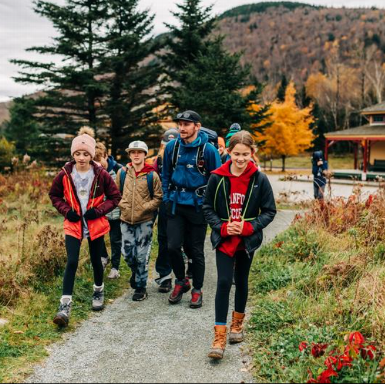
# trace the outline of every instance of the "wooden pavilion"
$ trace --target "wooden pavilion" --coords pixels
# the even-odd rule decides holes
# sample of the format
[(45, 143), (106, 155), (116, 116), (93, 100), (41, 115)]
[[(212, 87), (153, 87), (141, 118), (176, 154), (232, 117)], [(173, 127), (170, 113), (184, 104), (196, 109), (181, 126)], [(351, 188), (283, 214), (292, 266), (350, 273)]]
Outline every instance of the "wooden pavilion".
[[(368, 124), (363, 126), (351, 129), (333, 132), (325, 135), (326, 139), (325, 158), (328, 159), (329, 150), (336, 142), (343, 141), (351, 142), (355, 144), (355, 159), (354, 163), (355, 170), (362, 170), (363, 174), (363, 179), (366, 179), (367, 174), (371, 172), (376, 173), (378, 172), (385, 173), (385, 102), (377, 105), (367, 108), (362, 111), (362, 115), (368, 120)], [(359, 152), (361, 149), (363, 152), (363, 164), (358, 164)]]

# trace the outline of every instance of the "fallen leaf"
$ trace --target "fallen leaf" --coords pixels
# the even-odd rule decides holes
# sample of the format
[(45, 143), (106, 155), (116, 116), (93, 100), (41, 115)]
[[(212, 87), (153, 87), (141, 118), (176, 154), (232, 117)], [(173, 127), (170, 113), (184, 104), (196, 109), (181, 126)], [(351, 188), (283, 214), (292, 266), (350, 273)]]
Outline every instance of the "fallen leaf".
[(22, 331), (15, 331), (12, 333), (20, 335), (24, 334), (24, 332)]

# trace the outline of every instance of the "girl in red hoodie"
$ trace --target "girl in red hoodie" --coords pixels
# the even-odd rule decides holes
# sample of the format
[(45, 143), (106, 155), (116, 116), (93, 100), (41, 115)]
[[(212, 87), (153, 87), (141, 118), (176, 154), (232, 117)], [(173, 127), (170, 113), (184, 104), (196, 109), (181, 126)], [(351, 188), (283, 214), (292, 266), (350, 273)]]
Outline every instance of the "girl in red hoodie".
[(275, 200), (271, 186), (266, 176), (261, 173), (253, 161), (253, 157), (255, 153), (255, 145), (252, 135), (245, 131), (241, 131), (232, 137), (228, 151), (231, 159), (220, 168), (212, 173), (207, 189), (204, 207), (205, 216), (212, 229), (211, 239), (216, 252), (218, 276), (218, 282), (216, 300), (216, 314), (215, 339), (209, 357), (222, 360), (227, 341), (227, 321), (230, 293), (234, 275), (236, 284), (235, 305), (229, 339), (232, 345), (244, 341), (243, 325), (248, 294), (248, 278), (255, 251), (261, 246), (263, 237), (262, 230), (272, 222), (276, 214)]

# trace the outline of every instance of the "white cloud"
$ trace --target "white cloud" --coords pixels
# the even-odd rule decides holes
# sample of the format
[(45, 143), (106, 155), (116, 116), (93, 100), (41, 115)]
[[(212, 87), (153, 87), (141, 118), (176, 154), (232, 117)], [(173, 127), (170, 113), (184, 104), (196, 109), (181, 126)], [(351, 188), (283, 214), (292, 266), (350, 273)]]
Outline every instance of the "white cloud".
[[(0, 0), (0, 100), (22, 95), (34, 91), (33, 87), (16, 84), (11, 78), (17, 74), (18, 68), (8, 62), (12, 58), (23, 59), (32, 59), (37, 57), (32, 54), (24, 51), (31, 46), (48, 44), (55, 33), (49, 21), (42, 18), (33, 12), (33, 0)], [(181, 2), (181, 0), (140, 0), (140, 9), (150, 9), (156, 16), (154, 33), (158, 34), (166, 31), (165, 22), (173, 24), (174, 20), (170, 11), (176, 11), (176, 4)], [(309, 0), (308, 2), (313, 4), (340, 7), (340, 6), (369, 7), (373, 6), (384, 7), (384, 0)], [(260, 0), (203, 0), (204, 5), (214, 4), (214, 13), (219, 14), (233, 7), (248, 3), (257, 2)], [(65, 0), (50, 0), (62, 5)]]

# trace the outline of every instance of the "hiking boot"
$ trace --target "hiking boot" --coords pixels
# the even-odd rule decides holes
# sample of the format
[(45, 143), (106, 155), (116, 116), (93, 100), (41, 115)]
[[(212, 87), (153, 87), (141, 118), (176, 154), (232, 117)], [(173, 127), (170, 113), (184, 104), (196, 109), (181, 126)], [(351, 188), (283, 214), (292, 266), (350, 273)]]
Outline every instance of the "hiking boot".
[(92, 299), (92, 310), (95, 311), (100, 311), (104, 309), (104, 285), (101, 287), (95, 287), (94, 285), (94, 291)]
[(208, 356), (208, 357), (216, 360), (220, 360), (223, 359), (227, 341), (227, 327), (223, 325), (218, 325), (220, 326), (215, 326), (214, 331), (215, 329), (215, 336), (213, 344)]
[(112, 268), (109, 275), (108, 274), (108, 279), (118, 279), (120, 278), (120, 274), (118, 270), (114, 268)]
[(169, 279), (164, 281), (160, 284), (158, 291), (161, 293), (169, 293), (172, 289), (172, 281), (173, 280)]
[(170, 304), (178, 304), (181, 300), (183, 296), (183, 294), (188, 292), (191, 288), (191, 287), (190, 283), (188, 279), (183, 279), (185, 280), (179, 281), (177, 280), (175, 285), (174, 290), (170, 296), (169, 299)]
[(110, 262), (110, 258), (106, 257), (102, 257), (101, 259), (103, 267), (103, 270), (105, 270), (107, 266)]
[(54, 323), (60, 327), (67, 327), (69, 323), (71, 313), (72, 305), (72, 300), (68, 298), (64, 299), (61, 299), (60, 302), (59, 310), (53, 321)]
[(244, 331), (243, 333), (244, 324), (245, 314), (238, 313), (234, 311), (233, 314), (232, 320), (232, 324), (230, 329), (230, 333), (229, 340), (230, 344), (236, 344), (240, 343), (244, 341)]
[(132, 298), (133, 301), (143, 301), (148, 298), (148, 296), (146, 288), (137, 288)]
[(193, 289), (192, 292), (192, 298), (190, 302), (190, 308), (195, 309), (201, 308), (203, 304), (203, 295), (201, 290)]
[(136, 289), (137, 288), (136, 283), (136, 274), (134, 273), (132, 273), (130, 280), (130, 285), (132, 289)]

